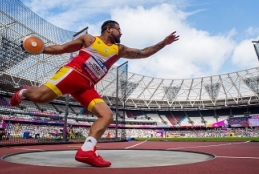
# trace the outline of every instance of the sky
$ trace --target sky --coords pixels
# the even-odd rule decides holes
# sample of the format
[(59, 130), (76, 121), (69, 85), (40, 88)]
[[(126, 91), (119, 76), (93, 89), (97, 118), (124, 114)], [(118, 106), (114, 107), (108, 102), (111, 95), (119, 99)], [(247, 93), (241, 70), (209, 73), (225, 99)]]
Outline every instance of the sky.
[(47, 21), (61, 28), (77, 32), (88, 26), (88, 33), (92, 35), (100, 35), (100, 29), (101, 25), (104, 21), (109, 19), (116, 20), (120, 25), (122, 32), (121, 43), (129, 47), (141, 49), (155, 44), (161, 41), (172, 32), (176, 31), (176, 34), (180, 36), (179, 40), (167, 46), (160, 51), (146, 59), (139, 59), (135, 60), (123, 59), (119, 60), (115, 65), (119, 65), (127, 61), (129, 62), (129, 71), (135, 73), (152, 77), (168, 79), (178, 79), (195, 78), (228, 73), (258, 67), (258, 59), (252, 41), (259, 41), (259, 25), (258, 21), (259, 11), (259, 0), (144, 0), (73, 0), (53, 0), (49, 1), (43, 0), (21, 0), (28, 8)]

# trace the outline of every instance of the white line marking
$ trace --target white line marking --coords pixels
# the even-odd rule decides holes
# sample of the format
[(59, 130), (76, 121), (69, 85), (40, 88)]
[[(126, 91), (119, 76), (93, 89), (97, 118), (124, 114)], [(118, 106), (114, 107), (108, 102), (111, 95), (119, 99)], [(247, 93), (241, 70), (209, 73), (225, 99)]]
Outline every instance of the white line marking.
[(190, 147), (186, 146), (184, 147), (170, 148), (166, 149), (166, 150), (181, 149), (185, 149), (188, 148), (186, 149), (191, 148), (201, 148), (214, 147), (227, 145), (231, 145), (236, 144), (234, 145), (238, 144), (242, 144), (250, 142), (251, 141), (247, 141), (245, 142), (231, 143), (220, 144), (214, 145), (200, 146), (196, 146)]
[(228, 158), (241, 159), (259, 159), (259, 157), (240, 157), (226, 156), (216, 156), (216, 158)]
[(129, 149), (142, 144), (148, 141), (148, 139), (145, 140), (145, 141), (138, 143), (132, 146), (126, 147), (123, 149)]
[(36, 150), (45, 151), (42, 149), (35, 149), (23, 148), (14, 148), (12, 149), (16, 149), (29, 150), (27, 151), (33, 150), (31, 151)]

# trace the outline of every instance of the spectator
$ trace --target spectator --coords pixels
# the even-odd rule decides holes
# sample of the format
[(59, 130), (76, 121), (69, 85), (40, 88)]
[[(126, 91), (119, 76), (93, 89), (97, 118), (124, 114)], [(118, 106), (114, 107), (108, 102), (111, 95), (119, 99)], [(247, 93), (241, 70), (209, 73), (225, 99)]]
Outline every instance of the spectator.
[(4, 121), (2, 116), (0, 116), (0, 140), (1, 140), (4, 138), (2, 137), (6, 135), (6, 125), (5, 121)]
[(59, 130), (57, 129), (55, 129), (55, 138), (58, 139), (60, 138), (59, 134)]
[(40, 129), (38, 125), (36, 128), (35, 126), (35, 139), (38, 139), (40, 136)]

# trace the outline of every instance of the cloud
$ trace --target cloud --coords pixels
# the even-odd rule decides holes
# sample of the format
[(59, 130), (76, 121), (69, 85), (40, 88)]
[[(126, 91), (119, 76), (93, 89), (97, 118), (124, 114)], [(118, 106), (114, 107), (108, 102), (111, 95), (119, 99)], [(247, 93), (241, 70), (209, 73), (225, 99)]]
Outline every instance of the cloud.
[(238, 44), (235, 48), (233, 52), (233, 54), (232, 61), (234, 65), (235, 65), (241, 69), (245, 69), (258, 66), (258, 61), (255, 50), (251, 42), (253, 40), (251, 39), (247, 39)]
[(259, 36), (259, 28), (252, 27), (248, 27), (245, 31), (245, 33), (249, 36), (255, 36), (256, 37), (257, 35), (257, 39), (259, 39), (258, 34)]
[[(48, 21), (54, 24), (59, 27), (70, 30), (75, 31), (82, 28), (86, 24), (98, 24), (99, 21), (102, 21), (111, 17), (110, 13), (113, 9), (120, 8), (127, 6), (131, 7), (144, 6), (152, 6), (158, 3), (157, 0), (148, 0), (150, 1), (142, 0), (123, 0), (125, 1), (117, 0), (99, 0), (98, 4), (94, 1), (70, 0), (53, 0), (49, 1), (43, 0), (20, 0), (34, 12)], [(180, 7), (186, 6), (188, 0), (171, 0), (171, 4), (176, 4)], [(160, 0), (159, 4), (168, 1), (166, 0)]]
[[(42, 0), (22, 0), (25, 4), (35, 12), (48, 21), (62, 28), (74, 31), (78, 31), (87, 26), (89, 27), (89, 33), (95, 35), (99, 35), (102, 22), (107, 19), (112, 19), (118, 21), (122, 29), (122, 36), (121, 40), (123, 44), (129, 47), (142, 48), (155, 44), (163, 39), (169, 34), (175, 30), (180, 37), (180, 40), (166, 47), (156, 54), (147, 59), (137, 60), (129, 60), (129, 71), (136, 73), (161, 78), (177, 79), (207, 76), (215, 74), (219, 74), (223, 67), (234, 67), (230, 69), (241, 70), (239, 69), (254, 67), (256, 62), (255, 55), (251, 41), (245, 39), (249, 36), (250, 38), (259, 33), (259, 28), (247, 27), (243, 36), (233, 29), (226, 33), (220, 33), (212, 34), (208, 31), (200, 30), (191, 26), (188, 22), (189, 17), (194, 17), (198, 13), (202, 13), (208, 9), (196, 9), (193, 11), (184, 11), (188, 5), (188, 0), (183, 1), (179, 0), (170, 1), (162, 0), (158, 2), (154, 0), (147, 1), (143, 0), (134, 0), (128, 1), (112, 0), (108, 1), (104, 0), (99, 0), (97, 6), (96, 1), (88, 1), (76, 0), (72, 1), (64, 0), (54, 0), (50, 1)], [(236, 36), (246, 37), (240, 41), (237, 41)], [(126, 60), (123, 59), (116, 64)]]
[(118, 8), (111, 12), (111, 17), (120, 22), (120, 25), (123, 32), (122, 43), (130, 47), (143, 48), (150, 45), (155, 44), (172, 32), (175, 31), (180, 35), (180, 40), (168, 46), (156, 54), (147, 59), (130, 61), (129, 67), (130, 71), (142, 74), (163, 78), (181, 78), (198, 77), (198, 76), (214, 74), (219, 70), (221, 66), (231, 54), (235, 44), (231, 39), (233, 32), (223, 35), (211, 36), (208, 32), (195, 29), (190, 26), (185, 22), (189, 14), (179, 11), (175, 5), (164, 4), (146, 8), (141, 6), (134, 8), (127, 7), (123, 8)]

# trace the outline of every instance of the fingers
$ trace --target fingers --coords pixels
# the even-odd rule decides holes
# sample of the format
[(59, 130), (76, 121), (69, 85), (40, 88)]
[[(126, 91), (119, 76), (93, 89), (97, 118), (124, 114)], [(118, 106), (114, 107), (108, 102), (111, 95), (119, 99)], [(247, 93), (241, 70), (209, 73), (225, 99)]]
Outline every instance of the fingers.
[(176, 35), (176, 31), (175, 31), (170, 34), (171, 35)]
[(23, 46), (23, 41), (20, 42), (20, 47), (21, 47), (24, 52), (25, 50)]
[(176, 31), (175, 30), (172, 34), (171, 32), (171, 36), (173, 36), (175, 41), (179, 40), (179, 35), (176, 35)]
[(179, 38), (179, 35), (176, 35), (176, 31), (172, 32), (169, 36), (170, 38), (171, 36), (177, 39)]
[(176, 31), (173, 32), (168, 36), (165, 38), (165, 41), (166, 45), (170, 44), (178, 40), (179, 40), (179, 35), (176, 35)]

